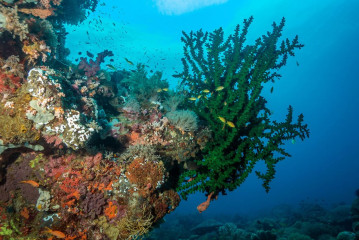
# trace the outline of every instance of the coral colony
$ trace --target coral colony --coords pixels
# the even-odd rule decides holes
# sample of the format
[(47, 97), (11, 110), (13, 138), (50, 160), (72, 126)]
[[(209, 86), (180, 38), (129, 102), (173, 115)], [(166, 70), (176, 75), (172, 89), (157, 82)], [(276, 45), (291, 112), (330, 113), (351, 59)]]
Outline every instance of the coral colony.
[[(246, 34), (253, 18), (245, 20), (242, 26), (236, 28), (234, 34), (224, 40), (222, 28), (210, 33), (199, 32), (183, 33), (184, 46), (183, 72), (174, 76), (181, 79), (182, 83), (177, 90), (168, 89), (168, 83), (158, 71), (150, 75), (140, 62), (133, 71), (126, 70), (104, 71), (102, 64), (114, 54), (109, 49), (95, 55), (90, 53), (76, 65), (65, 59), (69, 52), (64, 46), (66, 32), (63, 24), (76, 24), (86, 19), (86, 11), (95, 11), (97, 0), (0, 0), (0, 182), (0, 239), (136, 239), (146, 234), (168, 213), (172, 211), (179, 205), (180, 196), (185, 200), (189, 194), (198, 191), (204, 193), (208, 199), (197, 207), (200, 212), (205, 211), (211, 202), (220, 195), (237, 188), (251, 172), (258, 161), (264, 161), (268, 169), (265, 173), (256, 172), (267, 191), (274, 176), (276, 163), (289, 155), (281, 146), (288, 140), (308, 138), (309, 132), (301, 114), (294, 123), (291, 106), (284, 122), (273, 121), (265, 99), (260, 95), (265, 82), (273, 82), (281, 76), (276, 71), (286, 64), (287, 56), (294, 56), (294, 50), (302, 47), (297, 38), (278, 43), (284, 24), (284, 20), (252, 45), (244, 45)], [(134, 65), (127, 58), (128, 65)]]

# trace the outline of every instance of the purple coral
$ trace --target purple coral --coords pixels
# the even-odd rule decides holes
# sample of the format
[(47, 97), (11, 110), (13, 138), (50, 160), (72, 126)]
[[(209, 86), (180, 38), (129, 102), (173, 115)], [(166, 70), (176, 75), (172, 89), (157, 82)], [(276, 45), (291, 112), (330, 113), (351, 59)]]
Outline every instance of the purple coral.
[(92, 220), (96, 219), (95, 218), (103, 213), (104, 206), (105, 206), (107, 202), (105, 198), (103, 193), (94, 193), (88, 192), (85, 197), (83, 201), (80, 205), (80, 207), (85, 217), (89, 217)]
[(81, 60), (77, 68), (84, 71), (86, 76), (88, 77), (92, 77), (96, 75), (100, 69), (100, 64), (104, 62), (104, 58), (108, 56), (113, 56), (113, 55), (112, 51), (105, 50), (97, 55), (96, 59), (94, 62), (91, 58), (89, 62), (88, 63), (87, 58), (81, 58)]
[(23, 155), (23, 161), (17, 161), (11, 164), (7, 169), (6, 176), (6, 180), (4, 184), (0, 186), (0, 201), (6, 202), (11, 199), (11, 194), (18, 190), (21, 192), (19, 192), (28, 203), (35, 204), (38, 197), (39, 197), (39, 193), (37, 189), (29, 184), (22, 183), (22, 181), (34, 179), (35, 175), (38, 180), (41, 177), (37, 173), (33, 171), (29, 165), (29, 161), (35, 158), (36, 154), (29, 153)]

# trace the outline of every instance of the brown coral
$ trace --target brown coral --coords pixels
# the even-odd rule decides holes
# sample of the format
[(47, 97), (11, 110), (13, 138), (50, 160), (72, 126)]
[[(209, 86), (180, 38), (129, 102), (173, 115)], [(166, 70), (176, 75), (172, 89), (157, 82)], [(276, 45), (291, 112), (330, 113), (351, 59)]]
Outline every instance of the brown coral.
[[(40, 137), (40, 132), (33, 130), (33, 123), (31, 120), (27, 119), (25, 114), (26, 112), (25, 106), (28, 106), (31, 99), (28, 94), (24, 89), (24, 84), (21, 88), (17, 89), (17, 96), (12, 96), (5, 92), (2, 86), (10, 87), (7, 82), (3, 85), (5, 83), (0, 81), (0, 89), (1, 87), (0, 95), (3, 95), (3, 101), (0, 105), (0, 110), (3, 114), (0, 115), (0, 125), (7, 127), (0, 127), (0, 134), (3, 144), (7, 144), (11, 143), (17, 145), (23, 144), (27, 142), (32, 143), (36, 142)], [(0, 79), (4, 80), (4, 78), (1, 78), (2, 74), (0, 68)], [(10, 90), (13, 91), (17, 88), (15, 87), (11, 87)], [(5, 99), (4, 95), (9, 96)], [(12, 107), (9, 103), (13, 103)], [(10, 82), (13, 84), (15, 82)]]
[(180, 202), (180, 198), (179, 196), (174, 190), (170, 189), (162, 193), (155, 197), (151, 196), (151, 204), (153, 207), (153, 215), (155, 216), (154, 220), (155, 222), (160, 219), (164, 217), (166, 214), (171, 212), (178, 206)]
[(8, 74), (11, 74), (18, 77), (23, 78), (24, 78), (24, 65), (18, 62), (20, 62), (19, 56), (11, 55), (6, 60), (2, 60), (0, 57), (0, 68)]
[(43, 62), (46, 62), (47, 58), (47, 53), (51, 53), (51, 52), (50, 48), (46, 45), (45, 41), (41, 40), (39, 40), (35, 37), (33, 37), (31, 42), (27, 40), (25, 41), (22, 49), (25, 54), (27, 54), (27, 58), (28, 58), (30, 63), (35, 64), (40, 57)]
[(35, 9), (26, 8), (22, 8), (17, 11), (27, 14), (30, 14), (34, 16), (39, 17), (42, 19), (46, 19), (48, 17), (53, 15), (54, 13), (52, 9), (47, 9), (49, 8), (43, 9), (39, 8)]
[(127, 168), (126, 176), (131, 184), (133, 184), (137, 187), (134, 187), (134, 191), (138, 191), (140, 195), (145, 196), (153, 192), (156, 188), (160, 187), (164, 180), (165, 176), (164, 174), (165, 170), (162, 162), (152, 162), (146, 161), (142, 158), (136, 158)]
[(0, 5), (0, 12), (4, 15), (6, 20), (6, 24), (5, 29), (12, 33), (14, 39), (17, 35), (19, 37), (21, 41), (28, 38), (28, 33), (29, 33), (28, 29), (28, 25), (23, 21), (21, 22), (19, 17), (18, 14), (18, 9), (16, 4), (14, 8), (7, 8)]
[(51, 2), (52, 4), (52, 5), (59, 6), (61, 4), (62, 0), (40, 0), (39, 3), (40, 7), (48, 9), (52, 8), (51, 7)]

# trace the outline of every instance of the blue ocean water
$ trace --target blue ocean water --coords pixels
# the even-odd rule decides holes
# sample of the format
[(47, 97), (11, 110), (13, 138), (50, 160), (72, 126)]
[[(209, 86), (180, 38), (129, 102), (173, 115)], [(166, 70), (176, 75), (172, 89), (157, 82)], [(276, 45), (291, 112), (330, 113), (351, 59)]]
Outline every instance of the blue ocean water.
[[(164, 71), (164, 75), (171, 83), (171, 87), (175, 87), (178, 81), (172, 77), (173, 72), (181, 70), (182, 44), (180, 40), (182, 30), (186, 32), (202, 29), (208, 31), (221, 27), (230, 35), (237, 23), (241, 24), (244, 18), (255, 17), (248, 36), (248, 43), (253, 43), (254, 39), (270, 30), (273, 21), (279, 22), (283, 16), (286, 20), (283, 37), (293, 38), (296, 34), (305, 47), (296, 53), (295, 57), (290, 59), (285, 67), (280, 71), (282, 78), (274, 84), (265, 87), (264, 95), (274, 113), (274, 118), (284, 119), (289, 104), (294, 107), (295, 114), (303, 113), (312, 135), (303, 142), (287, 143), (286, 148), (292, 157), (278, 163), (276, 177), (272, 183), (270, 193), (266, 193), (254, 174), (237, 190), (212, 202), (205, 215), (224, 213), (251, 213), (283, 203), (295, 204), (303, 200), (329, 204), (343, 202), (350, 204), (355, 198), (354, 192), (359, 186), (359, 66), (359, 17), (358, 13), (359, 1), (355, 0), (305, 0), (299, 1), (277, 0), (226, 0), (220, 1), (201, 0), (193, 1), (149, 0), (115, 1), (101, 2), (94, 13), (89, 13), (88, 20), (77, 26), (68, 26), (67, 46), (71, 51), (70, 59), (75, 62), (79, 52), (89, 51), (95, 53), (108, 49), (114, 52), (115, 67), (131, 69), (124, 59), (147, 64), (151, 69)], [(182, 201), (175, 213), (197, 213), (196, 206), (206, 200), (202, 194), (194, 194), (186, 201)], [(270, 89), (273, 85), (274, 91), (270, 95)]]

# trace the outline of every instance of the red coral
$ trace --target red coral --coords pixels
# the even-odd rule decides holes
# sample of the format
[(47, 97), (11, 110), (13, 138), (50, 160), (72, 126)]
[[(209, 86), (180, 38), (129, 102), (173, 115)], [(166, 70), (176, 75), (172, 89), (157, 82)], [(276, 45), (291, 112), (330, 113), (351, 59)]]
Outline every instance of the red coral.
[(125, 205), (120, 205), (116, 202), (118, 201), (110, 200), (108, 202), (108, 206), (105, 208), (104, 213), (107, 218), (110, 222), (114, 222), (114, 221), (122, 218), (126, 216), (127, 212), (127, 209)]
[(0, 69), (0, 93), (13, 93), (17, 90), (16, 89), (20, 87), (22, 82), (21, 78), (16, 76), (12, 74), (8, 74), (4, 72)]
[(59, 188), (57, 191), (56, 195), (60, 197), (61, 207), (64, 208), (68, 207), (68, 211), (76, 213), (78, 210), (76, 207), (76, 205), (81, 196), (80, 191), (81, 185), (84, 181), (80, 171), (69, 171), (67, 177), (60, 183), (59, 184)]
[(164, 178), (164, 168), (162, 163), (157, 163), (145, 161), (144, 159), (140, 158), (136, 158), (127, 168), (126, 176), (131, 184), (136, 184), (136, 186), (140, 195), (145, 196), (152, 193), (156, 188), (160, 184), (161, 184)]

